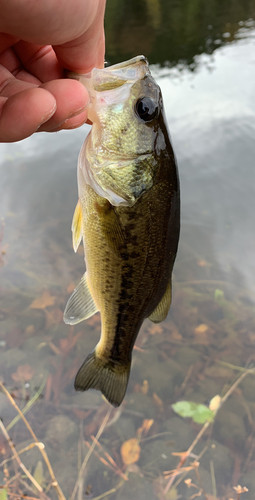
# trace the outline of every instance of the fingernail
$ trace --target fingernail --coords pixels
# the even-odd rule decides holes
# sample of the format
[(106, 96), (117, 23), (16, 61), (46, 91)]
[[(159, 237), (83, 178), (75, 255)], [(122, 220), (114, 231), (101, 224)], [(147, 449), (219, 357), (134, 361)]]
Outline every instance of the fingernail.
[(80, 108), (74, 112), (71, 112), (68, 117), (65, 121), (76, 116), (80, 114), (86, 110), (88, 106), (88, 102), (86, 105)]
[(41, 120), (40, 125), (39, 124), (38, 128), (49, 120), (54, 114), (57, 108), (57, 107), (56, 103), (55, 103), (51, 111), (44, 115), (43, 116)]

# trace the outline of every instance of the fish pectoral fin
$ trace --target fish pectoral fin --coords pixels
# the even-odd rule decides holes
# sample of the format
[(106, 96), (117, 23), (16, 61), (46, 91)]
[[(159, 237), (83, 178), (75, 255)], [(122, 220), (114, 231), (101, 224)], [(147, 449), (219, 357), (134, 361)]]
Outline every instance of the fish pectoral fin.
[(82, 237), (82, 214), (80, 201), (79, 198), (74, 212), (72, 223), (72, 238), (73, 248), (76, 253), (80, 244)]
[(170, 280), (167, 287), (166, 291), (163, 297), (152, 314), (148, 317), (152, 322), (157, 323), (163, 321), (166, 317), (168, 313), (171, 303), (171, 295), (172, 297), (171, 288), (171, 280)]
[(99, 218), (100, 224), (101, 229), (107, 244), (112, 251), (119, 257), (121, 249), (125, 244), (125, 239), (123, 230), (119, 219), (113, 207), (107, 199), (102, 198), (98, 198), (98, 201), (94, 204)]
[(96, 313), (98, 309), (91, 294), (87, 280), (86, 272), (81, 279), (79, 284), (69, 299), (66, 306), (64, 313), (64, 323), (73, 325), (76, 324), (90, 317)]
[(112, 361), (105, 360), (100, 358), (96, 355), (96, 350), (94, 350), (86, 359), (75, 377), (75, 389), (79, 391), (85, 391), (91, 388), (98, 389), (112, 405), (116, 407), (120, 405), (125, 395), (129, 377), (130, 369), (130, 363), (126, 366), (121, 366), (116, 364)]

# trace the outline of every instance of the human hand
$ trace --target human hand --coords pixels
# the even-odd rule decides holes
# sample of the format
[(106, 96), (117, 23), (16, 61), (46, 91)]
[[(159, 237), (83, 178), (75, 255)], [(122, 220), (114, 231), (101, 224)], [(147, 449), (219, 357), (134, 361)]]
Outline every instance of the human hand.
[(12, 142), (21, 140), (37, 131), (45, 131), (49, 132), (79, 127), (86, 121), (87, 117), (86, 107), (88, 103), (89, 96), (84, 86), (79, 81), (64, 79), (63, 68), (80, 73), (89, 73), (93, 67), (103, 68), (104, 62), (104, 29), (103, 25), (105, 5), (105, 0), (46, 0), (42, 2), (27, 0), (0, 0), (0, 142)]

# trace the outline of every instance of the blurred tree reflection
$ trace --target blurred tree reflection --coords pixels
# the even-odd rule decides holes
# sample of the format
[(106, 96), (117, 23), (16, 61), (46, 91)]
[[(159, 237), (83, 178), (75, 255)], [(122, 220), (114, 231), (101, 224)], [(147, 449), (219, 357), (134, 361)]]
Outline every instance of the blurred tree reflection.
[(106, 30), (106, 51), (107, 61), (112, 64), (141, 53), (146, 55), (152, 63), (158, 63), (163, 64), (168, 61), (172, 66), (181, 63), (194, 67), (194, 56), (205, 52), (210, 54), (220, 45), (235, 39), (240, 28), (247, 29), (252, 25), (251, 20), (255, 18), (255, 0), (123, 0), (108, 0), (107, 4), (105, 24)]

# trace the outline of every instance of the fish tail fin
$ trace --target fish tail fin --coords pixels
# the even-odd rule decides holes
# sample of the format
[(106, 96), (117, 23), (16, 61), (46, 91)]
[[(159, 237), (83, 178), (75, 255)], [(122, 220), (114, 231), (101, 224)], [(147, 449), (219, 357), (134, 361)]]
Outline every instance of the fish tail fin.
[(75, 389), (79, 391), (85, 391), (91, 388), (98, 389), (113, 406), (118, 407), (121, 403), (125, 395), (127, 387), (130, 371), (130, 364), (124, 367), (111, 361), (103, 360), (96, 355), (96, 351), (93, 351), (85, 360), (78, 372), (75, 378)]

